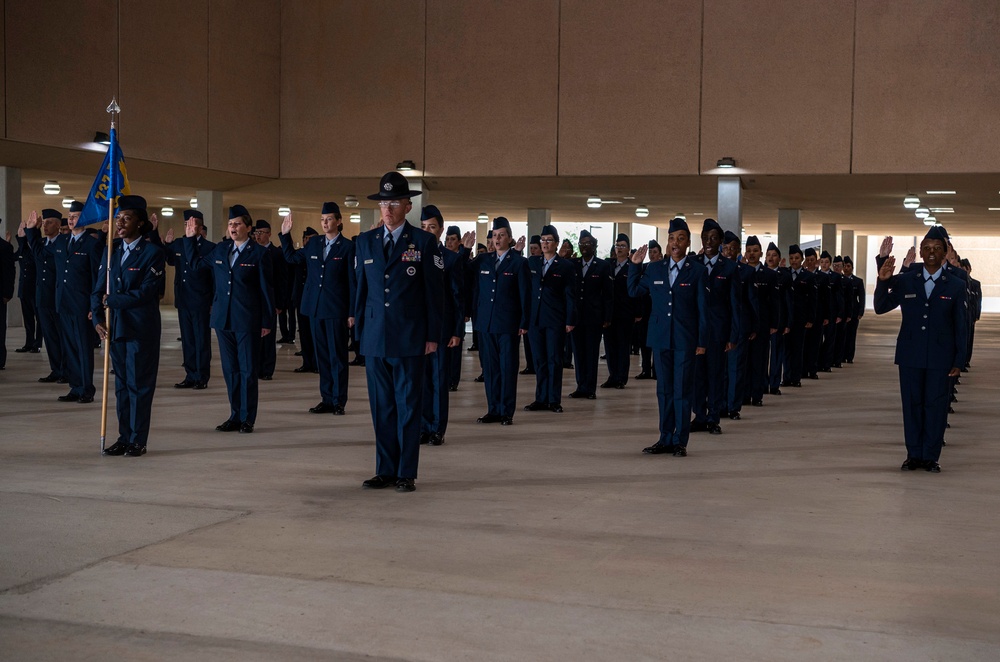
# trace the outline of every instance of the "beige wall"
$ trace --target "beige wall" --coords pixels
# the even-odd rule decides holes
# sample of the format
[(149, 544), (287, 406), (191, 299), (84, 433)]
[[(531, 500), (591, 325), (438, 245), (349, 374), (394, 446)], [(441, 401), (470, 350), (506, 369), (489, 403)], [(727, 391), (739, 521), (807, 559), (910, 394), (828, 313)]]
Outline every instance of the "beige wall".
[[(116, 94), (122, 102), (122, 141), (128, 157), (251, 175), (291, 178), (376, 177), (404, 159), (413, 159), (427, 176), (546, 176), (697, 174), (711, 169), (718, 158), (731, 155), (749, 172), (764, 174), (987, 172), (1000, 144), (999, 4), (994, 0), (834, 0), (806, 2), (799, 0), (523, 0), (476, 2), (449, 0), (54, 0), (35, 2), (6, 0), (2, 20), (4, 76), (0, 90), (7, 139), (24, 143), (76, 148), (107, 126), (106, 104)], [(121, 18), (121, 57), (114, 29)]]

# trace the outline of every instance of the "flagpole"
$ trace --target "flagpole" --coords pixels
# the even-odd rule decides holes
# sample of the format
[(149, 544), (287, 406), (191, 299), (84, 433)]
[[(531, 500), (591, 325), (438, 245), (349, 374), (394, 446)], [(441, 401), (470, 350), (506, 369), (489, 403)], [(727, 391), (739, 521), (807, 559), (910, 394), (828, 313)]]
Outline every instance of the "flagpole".
[[(111, 313), (110, 309), (105, 308), (105, 324), (108, 332), (104, 341), (103, 376), (100, 441), (102, 453), (106, 443), (109, 393), (111, 330)], [(116, 189), (112, 184), (109, 188), (108, 205), (108, 226), (106, 234), (106, 250), (107, 258), (106, 271), (105, 294), (110, 294), (111, 280), (111, 257), (113, 245), (113, 235), (114, 211), (116, 202), (114, 193)], [(113, 183), (117, 156), (114, 151), (116, 142), (113, 138), (109, 147), (109, 183)], [(120, 109), (114, 97), (107, 110), (111, 117), (111, 136), (115, 136), (115, 123), (116, 115), (120, 113)]]

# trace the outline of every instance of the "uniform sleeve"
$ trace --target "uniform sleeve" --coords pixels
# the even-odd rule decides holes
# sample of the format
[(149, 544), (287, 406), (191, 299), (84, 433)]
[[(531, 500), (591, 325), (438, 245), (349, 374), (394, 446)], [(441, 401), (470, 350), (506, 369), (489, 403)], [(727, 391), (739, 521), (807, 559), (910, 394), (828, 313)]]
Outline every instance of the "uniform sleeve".
[(628, 297), (637, 298), (650, 294), (645, 270), (641, 266), (631, 262), (629, 264), (627, 278), (627, 285)]
[(365, 309), (367, 297), (367, 283), (363, 261), (366, 253), (362, 244), (362, 237), (359, 237), (355, 244), (355, 255), (354, 259), (355, 275), (355, 338), (360, 342), (362, 336), (363, 326), (365, 319)]
[(742, 303), (743, 281), (738, 264), (732, 276), (732, 281), (730, 289), (730, 299), (729, 304), (731, 312), (731, 328), (729, 342), (735, 345), (739, 343), (744, 335), (743, 326), (750, 321), (744, 319), (743, 308)]
[(105, 309), (102, 300), (106, 290), (108, 255), (108, 250), (105, 249), (99, 265), (98, 274), (91, 295), (91, 310), (93, 319), (92, 322), (95, 326), (99, 323), (105, 322)]
[(276, 306), (274, 280), (274, 266), (270, 255), (270, 251), (265, 249), (261, 258), (259, 273), (262, 299), (262, 313), (261, 328), (266, 329), (273, 330), (275, 327)]
[[(118, 293), (109, 294), (106, 301), (106, 305), (108, 309), (122, 310), (140, 307), (151, 302), (155, 302), (159, 300), (161, 284), (164, 278), (164, 267), (165, 261), (161, 250), (155, 249), (144, 274), (142, 280), (137, 288)], [(99, 284), (95, 289), (99, 288)]]
[(571, 268), (567, 270), (567, 283), (565, 287), (566, 309), (566, 317), (565, 326), (576, 326), (578, 316), (577, 305), (578, 298), (577, 283), (577, 271), (575, 267), (571, 265)]
[(15, 274), (14, 257), (14, 252), (10, 243), (0, 239), (0, 298), (9, 300), (13, 298)]
[(285, 261), (289, 264), (301, 264), (305, 263), (305, 259), (304, 248), (295, 250), (289, 233), (278, 233), (279, 240)]
[(456, 262), (451, 271), (451, 276), (448, 283), (448, 294), (452, 299), (454, 316), (453, 320), (448, 320), (452, 324), (451, 337), (463, 337), (465, 328), (464, 319), (464, 265), (461, 254), (459, 254)]
[(521, 317), (518, 329), (529, 329), (530, 320), (531, 291), (531, 275), (527, 259), (522, 259), (520, 268), (518, 274), (518, 285), (521, 308)]
[(958, 302), (953, 307), (953, 322), (955, 330), (955, 358), (952, 367), (960, 369), (965, 367), (968, 349), (968, 334), (969, 314), (967, 302)]
[(610, 324), (613, 316), (614, 300), (614, 292), (613, 281), (611, 277), (609, 268), (607, 275), (602, 277), (602, 283), (598, 294), (601, 298), (602, 314), (602, 320), (603, 324)]
[(425, 248), (421, 253), (421, 259), (423, 270), (424, 296), (426, 309), (426, 337), (428, 342), (438, 342), (442, 335), (444, 306), (444, 258), (440, 253), (435, 239), (429, 237), (424, 243)]
[(356, 242), (351, 241), (347, 257), (348, 270), (347, 268), (348, 280), (348, 316), (353, 317), (357, 323), (358, 317), (355, 310), (357, 302), (357, 272), (355, 265), (357, 246)]
[(186, 237), (175, 240), (181, 242), (181, 246), (183, 258), (189, 269), (196, 271), (206, 271), (211, 269), (211, 265), (206, 255), (202, 255), (197, 249), (196, 237)]
[(876, 314), (883, 314), (889, 312), (899, 306), (901, 298), (901, 292), (899, 286), (899, 274), (887, 280), (877, 280), (874, 295), (874, 309)]
[(707, 348), (709, 343), (708, 336), (709, 327), (708, 308), (709, 278), (707, 270), (703, 270), (697, 283), (696, 292), (696, 296), (698, 311), (698, 331), (697, 335), (698, 341), (697, 347)]

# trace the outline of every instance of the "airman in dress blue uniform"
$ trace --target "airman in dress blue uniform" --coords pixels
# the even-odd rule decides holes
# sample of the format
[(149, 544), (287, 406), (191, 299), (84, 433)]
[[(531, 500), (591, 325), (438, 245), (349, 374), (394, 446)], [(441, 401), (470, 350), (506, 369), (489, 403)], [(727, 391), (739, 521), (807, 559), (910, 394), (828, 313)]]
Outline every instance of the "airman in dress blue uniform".
[(851, 282), (851, 292), (849, 308), (851, 312), (850, 319), (845, 327), (845, 340), (842, 360), (849, 364), (853, 363), (856, 352), (857, 335), (861, 318), (865, 315), (866, 307), (866, 292), (864, 281), (854, 273), (854, 266), (852, 257), (848, 255), (843, 257), (844, 263), (844, 274)]
[(7, 305), (14, 295), (14, 287), (16, 272), (13, 246), (4, 238), (0, 236), (0, 369), (4, 369), (7, 357), (6, 341), (7, 323)]
[(781, 267), (782, 256), (780, 250), (773, 242), (769, 242), (765, 256), (766, 268), (776, 276), (777, 282), (776, 302), (777, 314), (777, 332), (771, 336), (768, 363), (767, 391), (772, 395), (781, 395), (782, 375), (786, 362), (786, 349), (787, 339), (790, 332), (789, 321), (791, 286), (792, 282), (790, 270)]
[[(640, 373), (634, 378), (640, 380), (655, 379), (655, 372), (652, 366), (652, 350), (647, 343), (649, 318), (651, 314), (651, 297), (647, 295), (638, 299), (639, 319), (636, 323), (633, 333), (634, 342), (638, 345), (640, 357)], [(647, 255), (651, 263), (663, 259), (662, 248), (656, 240), (650, 240), (647, 244), (648, 250)]]
[(745, 253), (745, 264), (751, 270), (744, 280), (744, 287), (751, 309), (749, 318), (752, 322), (744, 330), (748, 337), (747, 351), (748, 355), (746, 383), (748, 395), (753, 406), (762, 406), (764, 394), (768, 392), (769, 377), (768, 370), (768, 361), (773, 338), (780, 334), (780, 290), (778, 273), (764, 266), (761, 260), (761, 243), (755, 235), (747, 238)]
[(449, 351), (459, 349), (465, 325), (464, 306), (464, 286), (467, 261), (464, 252), (457, 252), (447, 249), (441, 241), (444, 230), (443, 219), (440, 211), (435, 205), (428, 205), (421, 210), (421, 225), (423, 230), (433, 235), (439, 241), (438, 250), (443, 259), (443, 300), (441, 333), (436, 351), (426, 357), (420, 442), (436, 446), (443, 445), (449, 419), (449, 400), (451, 371)]
[(394, 171), (382, 176), (378, 193), (367, 197), (380, 205), (381, 225), (359, 235), (356, 240), (357, 287), (355, 320), (361, 351), (364, 355), (370, 406), (376, 441), (376, 475), (362, 484), (364, 488), (379, 489), (395, 485), (397, 492), (412, 492), (415, 488), (419, 457), (424, 368), (428, 355), (436, 352), (441, 334), (443, 303), (443, 257), (439, 254), (437, 238), (406, 222), (406, 215), (412, 207), (411, 199), (421, 191), (411, 191), (405, 177)]
[(705, 219), (701, 235), (704, 253), (696, 258), (707, 270), (709, 287), (706, 302), (706, 317), (709, 327), (704, 331), (706, 340), (705, 353), (694, 360), (694, 387), (692, 432), (707, 431), (713, 434), (720, 434), (722, 430), (719, 423), (722, 410), (726, 408), (727, 353), (735, 347), (740, 338), (740, 286), (736, 263), (722, 256), (719, 251), (725, 237), (722, 228), (713, 218)]
[[(727, 370), (725, 405), (721, 414), (726, 415), (732, 420), (740, 420), (742, 405), (754, 403), (749, 393), (748, 366), (750, 338), (755, 327), (757, 314), (752, 299), (751, 286), (754, 270), (741, 260), (741, 238), (732, 232), (726, 229), (720, 251), (723, 257), (734, 262), (737, 268), (737, 275), (740, 286), (738, 316), (740, 332), (736, 345), (726, 354)], [(762, 402), (754, 406), (762, 406)]]
[[(291, 302), (296, 314), (297, 324), (301, 345), (301, 349), (294, 355), (302, 357), (302, 365), (292, 371), (299, 373), (318, 373), (316, 362), (316, 352), (312, 334), (310, 318), (302, 312), (302, 300), (307, 277), (307, 269), (305, 264), (293, 265), (289, 264), (289, 275), (293, 282)], [(302, 248), (306, 247), (311, 239), (318, 236), (318, 232), (311, 226), (307, 226), (302, 235)], [(350, 330), (347, 336), (350, 340)]]
[(119, 421), (119, 434), (115, 443), (103, 450), (103, 455), (137, 457), (146, 453), (159, 359), (161, 324), (159, 308), (159, 294), (164, 276), (164, 255), (160, 248), (146, 241), (142, 236), (153, 228), (147, 217), (145, 200), (139, 196), (120, 196), (113, 229), (117, 237), (110, 259), (110, 292), (107, 279), (109, 261), (105, 250), (91, 298), (92, 315), (99, 338), (110, 343), (109, 350), (115, 375), (116, 408)]
[(60, 334), (56, 298), (57, 267), (56, 258), (57, 239), (60, 235), (62, 218), (61, 213), (53, 209), (43, 209), (41, 216), (41, 233), (37, 228), (39, 221), (37, 213), (32, 211), (26, 224), (25, 235), (30, 250), (34, 258), (36, 274), (36, 296), (35, 305), (51, 372), (46, 376), (38, 379), (39, 383), (66, 382), (66, 367), (64, 361), (64, 344)]
[(704, 354), (708, 338), (707, 298), (708, 294), (708, 272), (702, 263), (688, 256), (691, 235), (684, 219), (676, 218), (670, 221), (666, 259), (648, 264), (643, 271), (642, 264), (647, 252), (646, 246), (642, 246), (632, 255), (628, 279), (628, 293), (635, 298), (647, 293), (653, 297), (648, 342), (652, 349), (656, 371), (660, 434), (657, 442), (642, 452), (652, 454), (670, 453), (678, 457), (686, 457), (690, 428), (695, 357)]
[(844, 280), (840, 273), (834, 268), (835, 260), (828, 251), (824, 250), (820, 255), (819, 264), (819, 270), (829, 281), (829, 310), (828, 323), (823, 328), (823, 338), (819, 360), (819, 370), (823, 372), (832, 372), (832, 368), (838, 363), (836, 359), (838, 342), (842, 342), (842, 328), (846, 318), (845, 309), (846, 305)]
[(478, 419), (478, 423), (491, 423), (512, 424), (516, 403), (516, 387), (520, 357), (519, 346), (521, 337), (527, 334), (530, 323), (530, 299), (531, 277), (527, 259), (516, 253), (512, 247), (513, 240), (509, 222), (504, 216), (493, 219), (493, 240), (495, 251), (480, 254), (471, 262), (470, 269), (476, 283), (474, 328), (479, 331), (479, 350), (482, 363), (488, 409), (487, 413)]
[(349, 331), (355, 322), (356, 293), (355, 244), (340, 234), (341, 216), (339, 206), (334, 202), (324, 202), (321, 211), (321, 225), (324, 234), (297, 250), (293, 246), (290, 233), (292, 225), (291, 213), (284, 218), (279, 236), (285, 260), (291, 266), (304, 265), (307, 271), (300, 309), (310, 321), (316, 363), (319, 373), (321, 401), (308, 411), (315, 414), (330, 413), (343, 416), (348, 396), (348, 361)]
[(605, 260), (596, 257), (598, 242), (588, 230), (582, 230), (578, 243), (581, 257), (576, 263), (578, 287), (577, 323), (573, 331), (574, 358), (576, 374), (576, 390), (568, 395), (572, 398), (595, 399), (598, 382), (598, 371), (600, 360), (600, 347), (603, 331), (611, 325), (613, 306), (613, 284), (610, 264)]
[(893, 276), (896, 258), (889, 256), (880, 267), (874, 297), (875, 314), (883, 314), (900, 306), (902, 313), (902, 322), (896, 346), (895, 361), (899, 368), (905, 443), (908, 455), (901, 468), (905, 470), (925, 469), (930, 472), (940, 472), (939, 460), (946, 426), (952, 380), (960, 375), (967, 351), (967, 318), (965, 282), (943, 269), (947, 246), (947, 234), (940, 227), (932, 227), (921, 242), (920, 253), (923, 263), (919, 268), (913, 265), (905, 272)]
[[(206, 388), (209, 380), (212, 351), (210, 318), (214, 288), (212, 270), (196, 270), (185, 260), (182, 248), (183, 238), (174, 241), (172, 231), (168, 236), (164, 248), (166, 263), (175, 268), (174, 287), (174, 304), (178, 312), (185, 377), (181, 382), (174, 384), (175, 388), (191, 388), (199, 390)], [(196, 228), (193, 237), (195, 252), (200, 258), (207, 258), (217, 245), (203, 236), (204, 220), (203, 213), (195, 209), (186, 209), (183, 215), (185, 227), (190, 223)]]
[(275, 311), (270, 253), (251, 238), (252, 226), (251, 216), (243, 205), (234, 205), (229, 208), (228, 235), (232, 241), (220, 242), (205, 258), (198, 254), (195, 237), (196, 228), (193, 224), (185, 227), (185, 239), (182, 244), (185, 261), (196, 271), (212, 271), (215, 287), (210, 322), (217, 335), (223, 372), (230, 404), (230, 417), (215, 429), (226, 432), (252, 433), (257, 418), (261, 338), (268, 336), (275, 329)]
[(816, 307), (812, 326), (807, 327), (804, 337), (803, 352), (803, 370), (804, 376), (810, 379), (818, 379), (823, 338), (825, 327), (831, 322), (832, 302), (829, 276), (818, 269), (818, 255), (815, 249), (807, 248), (803, 253), (803, 265), (805, 270), (811, 274), (816, 293)]
[(531, 275), (531, 302), (529, 334), (531, 341), (536, 380), (535, 400), (524, 408), (529, 411), (548, 410), (561, 414), (562, 381), (567, 333), (571, 333), (576, 325), (577, 313), (576, 269), (572, 260), (558, 257), (556, 253), (559, 242), (558, 231), (550, 224), (542, 228), (540, 235), (542, 255), (529, 257), (528, 264)]
[[(271, 243), (271, 228), (269, 223), (265, 220), (259, 218), (254, 229), (252, 238), (267, 251), (272, 267), (272, 283), (275, 311), (275, 316), (287, 310), (289, 304), (288, 300), (291, 294), (289, 285), (287, 264), (281, 249)], [(260, 337), (260, 370), (259, 379), (269, 382), (273, 377), (277, 359), (276, 350), (278, 338), (276, 332)]]
[(449, 392), (457, 391), (461, 379), (463, 350), (463, 344), (466, 333), (465, 324), (471, 318), (472, 287), (469, 286), (467, 266), (470, 260), (470, 251), (462, 243), (462, 233), (458, 226), (448, 226), (445, 242), (445, 248), (459, 256), (459, 264), (462, 268), (453, 276), (460, 280), (462, 292), (462, 312), (463, 320), (459, 346), (446, 348), (447, 359), (449, 368)]
[(71, 389), (69, 393), (59, 397), (59, 401), (88, 403), (93, 402), (95, 390), (93, 379), (94, 363), (94, 326), (91, 320), (91, 296), (96, 282), (100, 259), (104, 249), (100, 242), (83, 228), (77, 226), (84, 205), (75, 200), (71, 205), (66, 221), (71, 233), (58, 236), (55, 245), (57, 277), (56, 284), (56, 299), (64, 357), (65, 374)]
[(17, 249), (14, 256), (19, 269), (19, 277), (17, 283), (17, 295), (20, 301), (22, 314), (22, 323), (25, 330), (25, 342), (23, 346), (15, 349), (15, 353), (39, 353), (43, 341), (42, 337), (41, 326), (36, 307), (36, 271), (35, 260), (25, 236), (24, 221), (20, 222), (17, 233)]
[(606, 360), (609, 372), (609, 378), (599, 386), (603, 388), (612, 388), (623, 389), (628, 381), (631, 358), (630, 345), (634, 326), (641, 316), (639, 301), (630, 296), (628, 287), (630, 240), (626, 234), (620, 233), (616, 238), (612, 262), (610, 266), (613, 280), (613, 310), (611, 323), (605, 330), (604, 335)]
[(803, 267), (804, 255), (799, 246), (795, 244), (790, 246), (788, 252), (790, 288), (787, 300), (789, 304), (788, 322), (789, 332), (786, 339), (786, 351), (783, 386), (800, 387), (804, 371), (806, 333), (813, 328), (817, 317), (818, 303), (817, 288), (813, 274)]

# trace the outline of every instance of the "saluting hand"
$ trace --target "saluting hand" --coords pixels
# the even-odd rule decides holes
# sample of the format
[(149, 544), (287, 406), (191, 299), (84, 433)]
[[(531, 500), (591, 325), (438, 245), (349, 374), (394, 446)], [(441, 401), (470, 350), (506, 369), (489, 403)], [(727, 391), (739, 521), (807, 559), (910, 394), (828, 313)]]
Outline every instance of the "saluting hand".
[(25, 223), (25, 227), (33, 229), (37, 227), (38, 223), (38, 214), (36, 210), (32, 210), (29, 215), (28, 219)]
[(706, 348), (704, 347), (696, 347), (695, 354), (698, 355), (704, 355), (706, 352)]
[(21, 238), (25, 236), (24, 228), (25, 230), (25, 221), (22, 220), (19, 224), (17, 232), (17, 236)]
[(903, 263), (903, 268), (907, 267), (915, 261), (916, 256), (916, 252), (915, 247), (911, 246), (907, 252), (904, 258)]
[(895, 264), (895, 257), (890, 255), (882, 265), (878, 273), (878, 279), (884, 281), (889, 280), (893, 275)]
[(174, 232), (173, 228), (169, 228), (164, 238), (164, 243), (170, 243), (174, 241)]
[(280, 234), (287, 234), (291, 231), (293, 222), (292, 219), (292, 214), (291, 212), (284, 217), (281, 226)]
[(185, 222), (185, 226), (184, 231), (186, 237), (190, 238), (195, 236), (197, 232), (197, 228), (195, 223), (193, 219), (192, 219)]
[(779, 262), (779, 267), (783, 268), (787, 266), (786, 258), (781, 258)]
[(158, 228), (159, 219), (156, 213), (152, 213), (149, 217), (150, 222), (152, 226), (152, 231), (156, 231)]
[(893, 236), (886, 236), (883, 240), (880, 248), (879, 255), (882, 259), (890, 255), (893, 247)]
[(517, 241), (514, 247), (518, 252), (523, 252), (524, 247), (526, 242), (525, 236), (521, 236)]
[(631, 262), (637, 265), (641, 265), (648, 251), (648, 246), (644, 244), (644, 245), (639, 246), (631, 256)]
[(461, 243), (467, 249), (471, 250), (475, 247), (476, 243), (476, 237), (474, 232), (466, 232), (462, 237)]

